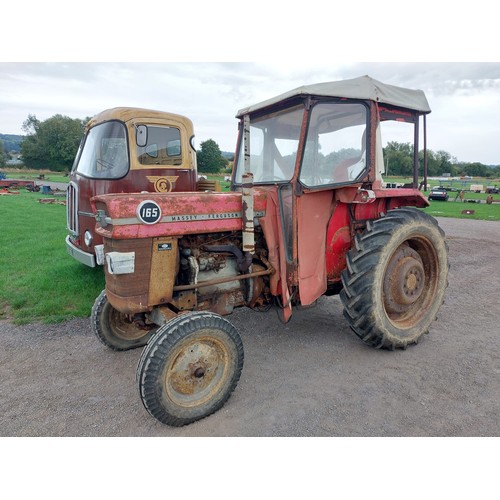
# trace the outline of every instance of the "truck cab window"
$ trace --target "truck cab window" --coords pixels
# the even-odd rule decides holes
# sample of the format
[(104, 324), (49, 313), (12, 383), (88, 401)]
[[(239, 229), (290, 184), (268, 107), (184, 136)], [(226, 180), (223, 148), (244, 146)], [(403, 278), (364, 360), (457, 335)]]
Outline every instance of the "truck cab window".
[(137, 146), (137, 155), (140, 165), (146, 165), (176, 166), (182, 164), (181, 135), (179, 129), (174, 127), (160, 126), (154, 126), (148, 125), (147, 144), (142, 147)]
[(77, 172), (87, 177), (99, 179), (117, 179), (123, 177), (128, 172), (129, 166), (129, 160), (128, 149), (125, 126), (121, 122), (115, 121), (110, 121), (96, 126), (91, 129), (83, 145), (78, 159)]

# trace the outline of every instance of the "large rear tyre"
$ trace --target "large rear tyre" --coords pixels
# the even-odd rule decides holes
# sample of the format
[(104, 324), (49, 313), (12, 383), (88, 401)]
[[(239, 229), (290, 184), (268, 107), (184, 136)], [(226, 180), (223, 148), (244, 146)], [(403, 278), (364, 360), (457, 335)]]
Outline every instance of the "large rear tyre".
[(105, 291), (104, 289), (94, 303), (92, 310), (91, 319), (92, 329), (99, 340), (108, 347), (114, 350), (123, 351), (144, 346), (148, 341), (156, 329), (156, 325), (141, 325), (136, 321), (112, 307), (107, 298)]
[(234, 326), (222, 317), (212, 313), (198, 312), (183, 315), (162, 326), (152, 338), (143, 352), (137, 367), (137, 380), (141, 399), (146, 410), (155, 418), (165, 424), (178, 427), (192, 423), (213, 413), (222, 407), (236, 387), (242, 371), (244, 357), (242, 340)]
[(404, 208), (389, 211), (386, 216), (367, 224), (366, 230), (355, 238), (355, 247), (347, 253), (347, 269), (342, 272), (343, 289), (340, 296), (344, 306), (344, 314), (351, 328), (366, 344), (378, 348), (403, 348), (418, 341), (428, 330), (444, 300), (445, 291), (448, 284), (448, 249), (443, 232), (435, 219), (417, 209)]

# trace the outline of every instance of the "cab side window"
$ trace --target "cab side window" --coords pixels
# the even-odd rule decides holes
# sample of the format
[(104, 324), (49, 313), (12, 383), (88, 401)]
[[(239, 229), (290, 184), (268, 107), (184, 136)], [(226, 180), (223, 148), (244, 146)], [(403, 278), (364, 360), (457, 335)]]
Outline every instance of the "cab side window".
[(181, 165), (182, 161), (181, 138), (180, 130), (175, 127), (148, 126), (147, 144), (142, 147), (137, 147), (137, 152), (139, 163), (143, 165), (151, 165), (174, 166)]

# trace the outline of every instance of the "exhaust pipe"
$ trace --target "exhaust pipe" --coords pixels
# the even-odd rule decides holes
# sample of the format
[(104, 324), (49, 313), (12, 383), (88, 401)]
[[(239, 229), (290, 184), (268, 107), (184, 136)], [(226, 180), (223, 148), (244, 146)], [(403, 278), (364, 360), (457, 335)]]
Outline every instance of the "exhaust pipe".
[(250, 122), (249, 115), (245, 115), (243, 119), (243, 128), (244, 166), (245, 170), (242, 176), (242, 225), (243, 235), (242, 233), (243, 251), (245, 257), (250, 263), (255, 251), (254, 222), (254, 207), (253, 184), (253, 174), (250, 170)]

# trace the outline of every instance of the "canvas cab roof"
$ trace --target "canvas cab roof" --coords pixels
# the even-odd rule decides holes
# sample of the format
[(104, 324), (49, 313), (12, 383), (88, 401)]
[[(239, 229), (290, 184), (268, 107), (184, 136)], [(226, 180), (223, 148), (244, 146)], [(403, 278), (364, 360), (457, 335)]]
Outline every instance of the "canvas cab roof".
[(236, 117), (239, 118), (246, 114), (255, 112), (282, 101), (296, 97), (309, 96), (350, 98), (368, 100), (383, 103), (417, 111), (423, 114), (426, 114), (431, 112), (426, 96), (422, 90), (409, 89), (392, 85), (385, 84), (366, 75), (357, 78), (339, 81), (319, 83), (316, 84), (304, 85), (272, 98), (242, 109), (238, 113)]

